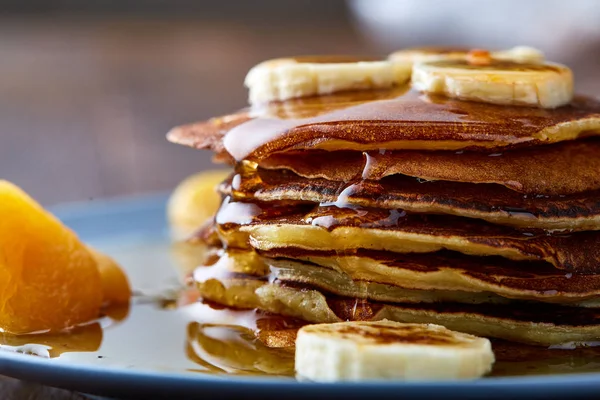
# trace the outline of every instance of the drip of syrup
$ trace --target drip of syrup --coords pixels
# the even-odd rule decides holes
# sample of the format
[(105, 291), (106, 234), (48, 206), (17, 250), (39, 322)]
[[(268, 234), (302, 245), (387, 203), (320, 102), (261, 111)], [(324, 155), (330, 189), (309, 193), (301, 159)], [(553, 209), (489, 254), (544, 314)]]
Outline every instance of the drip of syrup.
[(253, 203), (235, 202), (231, 201), (231, 197), (226, 197), (216, 215), (215, 220), (219, 225), (230, 224), (236, 224), (240, 225), (252, 223), (254, 219), (262, 213), (262, 209), (257, 205)]

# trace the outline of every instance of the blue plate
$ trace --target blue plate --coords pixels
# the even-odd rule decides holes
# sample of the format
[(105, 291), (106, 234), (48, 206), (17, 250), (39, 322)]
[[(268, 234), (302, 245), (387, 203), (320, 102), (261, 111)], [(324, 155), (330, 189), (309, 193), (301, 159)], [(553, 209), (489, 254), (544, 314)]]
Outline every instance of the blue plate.
[[(600, 398), (600, 373), (488, 378), (469, 382), (442, 383), (436, 382), (412, 383), (390, 382), (381, 383), (323, 384), (300, 382), (288, 378), (210, 375), (192, 372), (192, 364), (182, 369), (170, 368), (168, 357), (151, 357), (161, 349), (159, 342), (134, 359), (127, 358), (124, 351), (106, 351), (106, 356), (89, 358), (70, 357), (68, 352), (57, 358), (45, 358), (8, 351), (0, 351), (0, 374), (35, 382), (101, 396), (125, 398), (172, 398), (176, 397), (195, 398), (240, 398), (253, 397), (287, 399), (318, 397), (354, 399), (370, 397), (374, 399), (437, 398), (475, 398), (498, 399), (514, 398), (533, 399), (568, 398)], [(52, 210), (67, 224), (77, 231), (83, 240), (115, 255), (128, 270), (138, 257), (148, 271), (142, 278), (132, 280), (134, 287), (157, 285), (163, 287), (177, 278), (171, 269), (164, 273), (164, 249), (168, 241), (164, 217), (165, 195), (130, 199), (112, 200), (63, 206)], [(150, 337), (158, 338), (180, 334), (174, 326), (172, 330), (167, 326), (140, 331), (140, 343)], [(119, 338), (107, 330), (103, 342), (119, 342)], [(138, 346), (137, 340), (122, 344), (129, 347)], [(163, 271), (153, 268), (152, 261), (162, 265)], [(145, 251), (136, 250), (145, 245)]]

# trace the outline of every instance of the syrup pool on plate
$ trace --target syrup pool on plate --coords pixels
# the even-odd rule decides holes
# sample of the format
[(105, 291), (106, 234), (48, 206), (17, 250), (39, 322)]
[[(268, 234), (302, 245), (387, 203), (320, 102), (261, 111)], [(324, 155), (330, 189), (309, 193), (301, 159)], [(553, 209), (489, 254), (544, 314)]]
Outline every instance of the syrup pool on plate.
[[(294, 374), (294, 355), (292, 346), (296, 330), (303, 325), (302, 321), (270, 315), (252, 310), (232, 310), (200, 302), (194, 289), (184, 289), (181, 283), (201, 251), (178, 245), (174, 246), (166, 241), (157, 242), (105, 245), (99, 247), (115, 257), (126, 270), (137, 294), (128, 309), (120, 308), (109, 310), (108, 315), (96, 322), (85, 325), (62, 334), (40, 334), (17, 336), (0, 334), (0, 350), (27, 353), (26, 357), (47, 357), (50, 363), (89, 364), (120, 368), (201, 374), (267, 375), (286, 379)], [(548, 349), (495, 341), (493, 345), (497, 360), (491, 375), (498, 376), (569, 373), (600, 371), (600, 348), (560, 349)]]

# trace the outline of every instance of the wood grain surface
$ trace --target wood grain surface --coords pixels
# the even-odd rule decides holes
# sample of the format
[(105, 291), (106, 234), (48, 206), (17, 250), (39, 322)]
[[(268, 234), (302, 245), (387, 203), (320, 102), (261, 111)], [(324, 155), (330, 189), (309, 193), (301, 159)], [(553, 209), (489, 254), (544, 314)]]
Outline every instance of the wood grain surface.
[(101, 19), (56, 17), (0, 20), (0, 177), (14, 181), (45, 204), (170, 189), (186, 175), (211, 166), (210, 155), (167, 143), (164, 136), (170, 127), (235, 110), (246, 105), (246, 91), (242, 85), (245, 74), (250, 67), (263, 59), (293, 54), (346, 53), (366, 53), (367, 47), (346, 21), (318, 21), (309, 27), (292, 21), (282, 27), (252, 22), (182, 19)]
[(88, 398), (80, 394), (60, 389), (52, 388), (36, 384), (5, 377), (0, 377), (0, 395), (3, 400), (84, 400)]

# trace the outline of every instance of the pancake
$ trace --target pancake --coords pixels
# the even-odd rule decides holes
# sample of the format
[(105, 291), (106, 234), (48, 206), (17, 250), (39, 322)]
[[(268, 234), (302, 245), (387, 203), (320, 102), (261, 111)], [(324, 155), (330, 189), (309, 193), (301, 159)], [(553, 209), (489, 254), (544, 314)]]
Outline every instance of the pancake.
[(504, 305), (500, 304), (482, 306), (478, 305), (451, 303), (416, 304), (393, 304), (335, 296), (306, 285), (296, 285), (292, 286), (255, 280), (250, 280), (251, 285), (241, 278), (229, 280), (212, 279), (198, 284), (198, 289), (204, 298), (227, 306), (241, 308), (257, 308), (264, 311), (305, 320), (314, 323), (330, 323), (351, 320), (376, 320), (387, 319), (395, 321), (415, 323), (433, 323), (443, 325), (450, 329), (485, 337), (492, 337), (530, 344), (547, 346), (570, 342), (579, 342), (595, 341), (600, 335), (600, 310), (593, 308), (582, 308), (526, 302), (516, 302)]
[(553, 234), (540, 230), (520, 230), (473, 219), (436, 215), (412, 214), (397, 210), (339, 208), (334, 206), (283, 206), (280, 210), (272, 204), (260, 205), (251, 203), (233, 202), (226, 198), (215, 219), (221, 238), (227, 246), (242, 247), (250, 245), (257, 250), (267, 250), (291, 247), (312, 250), (332, 250), (342, 253), (350, 249), (363, 249), (383, 250), (401, 253), (427, 253), (445, 249), (476, 256), (500, 256), (514, 260), (545, 261), (568, 272), (593, 273), (600, 271), (600, 232), (578, 232), (567, 234)]
[[(525, 228), (536, 228), (552, 230), (600, 230), (600, 191), (589, 192), (568, 196), (525, 196), (499, 185), (489, 184), (475, 184), (439, 181), (423, 182), (411, 177), (397, 175), (384, 178), (380, 181), (360, 180), (352, 182), (334, 181), (318, 178), (304, 178), (285, 170), (266, 170), (259, 168), (255, 171), (245, 171), (233, 176), (219, 188), (224, 195), (232, 195), (234, 200), (271, 202), (276, 201), (290, 201), (320, 203), (331, 203), (341, 206), (354, 206), (393, 209), (402, 209), (409, 212), (422, 213), (445, 214), (482, 219), (492, 223)], [(235, 179), (235, 191), (231, 188)]]
[(317, 151), (300, 153), (294, 152), (274, 154), (260, 162), (261, 167), (267, 169), (288, 169), (305, 178), (321, 178), (329, 180), (346, 182), (359, 179), (376, 181), (388, 176), (399, 174), (428, 180), (476, 183), (489, 183), (501, 185), (518, 192), (530, 195), (543, 195), (547, 196), (570, 195), (600, 189), (600, 139), (596, 138), (586, 139), (499, 153), (486, 153), (443, 151), (392, 151), (363, 153), (338, 151), (325, 153)]
[(446, 252), (427, 254), (398, 254), (380, 251), (362, 250), (342, 256), (330, 251), (309, 251), (301, 249), (281, 249), (257, 253), (251, 250), (229, 249), (216, 251), (215, 256), (196, 269), (193, 280), (200, 282), (216, 278), (228, 279), (241, 277), (284, 281), (308, 284), (342, 296), (364, 298), (381, 301), (396, 302), (426, 303), (447, 301), (476, 304), (481, 303), (504, 303), (511, 299), (531, 300), (561, 304), (571, 304), (588, 307), (600, 305), (597, 299), (600, 294), (600, 275), (566, 274), (544, 263), (519, 263), (496, 257), (472, 257)]
[[(425, 291), (441, 291), (486, 292), (513, 299), (532, 300), (554, 303), (580, 303), (584, 300), (593, 300), (600, 296), (600, 275), (584, 275), (562, 272), (545, 263), (535, 262), (516, 262), (497, 257), (475, 257), (446, 252), (441, 252), (430, 254), (401, 254), (369, 250), (359, 250), (352, 254), (340, 256), (330, 251), (310, 251), (289, 248), (262, 252), (267, 264), (276, 268), (298, 271), (287, 275), (296, 275), (311, 276), (312, 281), (320, 276), (324, 276), (323, 280), (342, 283), (349, 280), (382, 284)], [(319, 286), (318, 282), (306, 281), (314, 286)], [(335, 292), (334, 288), (327, 291)]]
[[(235, 166), (235, 173), (218, 187), (224, 201), (212, 220), (201, 228), (189, 242), (212, 246), (204, 266), (195, 268), (189, 281), (195, 283), (203, 300), (231, 308), (259, 310), (308, 323), (382, 320), (441, 324), (447, 328), (477, 335), (542, 346), (563, 346), (598, 341), (600, 330), (600, 100), (580, 96), (556, 109), (471, 102), (417, 92), (408, 85), (391, 89), (351, 91), (251, 106), (238, 112), (204, 122), (174, 128), (168, 135), (169, 141), (216, 152), (215, 160)], [(278, 371), (274, 348), (288, 354), (297, 327), (267, 330), (256, 346), (237, 346), (251, 340), (253, 327), (238, 328), (192, 323), (188, 344), (210, 358), (214, 349), (230, 349), (224, 368), (243, 372)], [(216, 329), (227, 330), (225, 335), (209, 333)]]
[(273, 103), (263, 107), (243, 110), (234, 114), (195, 124), (175, 128), (166, 136), (172, 142), (199, 148), (208, 148), (218, 153), (227, 152), (235, 160), (261, 160), (275, 153), (296, 150), (356, 150), (360, 151), (409, 149), (416, 150), (458, 150), (463, 149), (489, 152), (514, 147), (526, 147), (552, 143), (600, 134), (600, 102), (589, 98), (577, 97), (568, 105), (550, 110), (531, 107), (503, 106), (457, 100), (435, 96), (428, 96), (404, 87), (380, 91), (348, 92)]

